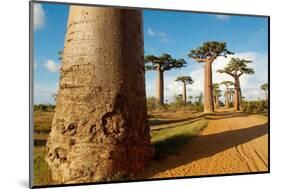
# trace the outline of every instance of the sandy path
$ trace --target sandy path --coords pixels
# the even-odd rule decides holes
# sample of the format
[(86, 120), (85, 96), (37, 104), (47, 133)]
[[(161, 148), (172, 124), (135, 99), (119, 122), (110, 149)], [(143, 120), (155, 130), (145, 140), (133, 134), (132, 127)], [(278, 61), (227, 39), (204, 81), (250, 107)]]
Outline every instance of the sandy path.
[(151, 166), (140, 176), (143, 178), (158, 178), (173, 177), (188, 176), (216, 174), (238, 173), (264, 171), (268, 171), (268, 127), (267, 120), (263, 117), (241, 113), (225, 112), (221, 112), (209, 117), (210, 121), (207, 128), (197, 137), (192, 139), (177, 155), (170, 156), (164, 159), (160, 162), (152, 162)]

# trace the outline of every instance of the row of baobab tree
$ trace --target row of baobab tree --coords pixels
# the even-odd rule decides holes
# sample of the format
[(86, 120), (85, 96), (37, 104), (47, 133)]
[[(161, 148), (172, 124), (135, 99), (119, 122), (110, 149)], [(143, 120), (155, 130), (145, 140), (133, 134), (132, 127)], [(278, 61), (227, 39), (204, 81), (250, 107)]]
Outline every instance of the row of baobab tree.
[[(209, 41), (204, 43), (196, 49), (192, 49), (188, 54), (188, 57), (192, 59), (199, 63), (204, 63), (204, 112), (209, 113), (214, 112), (214, 107), (217, 106), (218, 108), (219, 101), (219, 97), (221, 92), (219, 89), (219, 84), (214, 84), (212, 81), (212, 65), (218, 57), (223, 57), (227, 58), (228, 55), (233, 55), (234, 53), (228, 50), (226, 43), (222, 42), (214, 41)], [(240, 110), (241, 106), (242, 98), (242, 94), (240, 84), (240, 76), (247, 74), (251, 75), (255, 73), (254, 69), (249, 67), (249, 63), (252, 63), (252, 60), (241, 59), (236, 57), (233, 57), (226, 66), (222, 69), (217, 70), (218, 73), (230, 75), (233, 79), (233, 81), (223, 81), (221, 84), (226, 86), (226, 92), (225, 96), (226, 100), (226, 106), (229, 107), (230, 106), (230, 102), (233, 98), (234, 110), (236, 111)], [(181, 68), (186, 66), (187, 62), (183, 59), (175, 59), (170, 55), (165, 53), (160, 56), (149, 55), (145, 56), (146, 70), (153, 70), (157, 71), (157, 78), (156, 97), (160, 105), (164, 105), (164, 72), (173, 69)], [(186, 102), (186, 85), (194, 82), (190, 76), (181, 76), (176, 79), (176, 81), (181, 81), (183, 84), (183, 101)], [(229, 87), (234, 84), (234, 91)]]

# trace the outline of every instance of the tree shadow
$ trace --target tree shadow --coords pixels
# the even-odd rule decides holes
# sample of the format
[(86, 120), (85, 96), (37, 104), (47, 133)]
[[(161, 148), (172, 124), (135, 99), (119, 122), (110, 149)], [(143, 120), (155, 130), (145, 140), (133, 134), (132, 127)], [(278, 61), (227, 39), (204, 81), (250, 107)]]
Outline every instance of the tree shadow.
[(34, 132), (37, 133), (49, 134), (51, 131), (51, 129), (34, 129)]
[(238, 112), (228, 111), (224, 111), (222, 112), (218, 112), (209, 114), (205, 114), (205, 118), (209, 120), (218, 120), (223, 118), (224, 119), (239, 117), (246, 117), (251, 115), (251, 114), (244, 112)]
[(47, 141), (46, 139), (34, 139), (34, 146), (45, 146)]
[(168, 125), (164, 125), (154, 126), (150, 127), (150, 131), (158, 131), (167, 129), (172, 128), (186, 126), (187, 124), (191, 124), (198, 121), (199, 120), (201, 119), (199, 118), (195, 118), (189, 121), (181, 122), (178, 124)]
[(169, 120), (157, 119), (153, 120), (149, 120), (149, 123), (151, 127), (159, 125), (168, 124), (183, 122), (188, 121), (195, 119), (204, 117), (203, 113), (202, 115), (192, 117), (181, 119)]
[[(257, 125), (251, 127), (240, 129), (232, 130), (214, 134), (206, 135), (202, 135), (192, 138), (188, 144), (183, 147), (187, 149), (183, 151), (186, 153), (180, 153), (176, 161), (172, 164), (169, 163), (165, 164), (165, 159), (158, 161), (153, 161), (144, 173), (140, 175), (140, 178), (149, 178), (157, 174), (165, 171), (171, 169), (184, 165), (203, 158), (209, 157), (215, 154), (223, 151), (230, 148), (250, 141), (254, 139), (264, 135), (268, 133), (268, 123)], [(182, 136), (178, 136), (172, 139), (176, 140), (179, 138), (182, 140)], [(171, 143), (171, 141), (168, 142)]]

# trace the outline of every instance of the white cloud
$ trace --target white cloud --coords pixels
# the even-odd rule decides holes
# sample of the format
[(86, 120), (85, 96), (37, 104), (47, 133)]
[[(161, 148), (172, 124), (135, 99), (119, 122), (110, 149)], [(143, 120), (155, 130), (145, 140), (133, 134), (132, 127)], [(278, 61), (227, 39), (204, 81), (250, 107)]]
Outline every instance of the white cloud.
[(53, 104), (54, 102), (53, 94), (56, 93), (57, 93), (58, 87), (58, 83), (53, 83), (46, 85), (41, 84), (37, 83), (35, 83), (34, 86), (34, 103), (37, 104)]
[(35, 31), (39, 30), (45, 26), (46, 18), (45, 13), (41, 4), (35, 3), (34, 6), (34, 29)]
[(155, 36), (155, 32), (150, 28), (148, 28), (147, 33), (148, 35), (154, 37)]
[[(246, 97), (246, 99), (250, 100), (254, 100), (260, 98), (264, 98), (264, 93), (260, 88), (260, 84), (268, 82), (268, 63), (266, 54), (261, 54), (254, 52), (242, 52), (226, 58), (220, 57), (213, 63), (213, 83), (219, 83), (225, 80), (233, 81), (232, 77), (226, 74), (222, 74), (215, 72), (219, 69), (222, 69), (230, 60), (233, 56), (241, 58), (248, 59), (254, 62), (248, 66), (252, 67), (256, 71), (255, 75), (245, 75), (241, 76), (240, 80), (242, 92), (242, 95)], [(182, 83), (173, 81), (179, 75), (187, 74), (182, 72), (182, 69), (178, 69), (176, 73), (172, 74), (165, 72), (164, 77), (164, 92), (165, 100), (168, 100), (170, 102), (174, 100), (175, 94), (182, 94)], [(191, 71), (189, 75), (193, 78), (194, 82), (192, 85), (187, 85), (187, 96), (197, 96), (204, 91), (204, 64), (196, 63)], [(147, 96), (155, 96), (156, 82), (156, 72), (147, 73), (148, 78), (146, 82), (146, 90)], [(224, 92), (226, 87), (220, 86), (222, 91)], [(221, 101), (225, 100), (222, 96)], [(153, 77), (149, 74), (154, 74)]]
[(44, 67), (49, 71), (53, 73), (58, 72), (60, 68), (60, 64), (58, 63), (56, 63), (52, 60), (48, 60), (44, 63)]
[(168, 37), (166, 33), (152, 29), (153, 28), (148, 28), (147, 30), (147, 34), (152, 37), (157, 37), (161, 43), (166, 43), (170, 41), (171, 41)]
[(222, 21), (226, 21), (230, 19), (230, 16), (224, 15), (215, 15), (216, 18)]
[(37, 64), (34, 60), (34, 69), (38, 68), (37, 67)]

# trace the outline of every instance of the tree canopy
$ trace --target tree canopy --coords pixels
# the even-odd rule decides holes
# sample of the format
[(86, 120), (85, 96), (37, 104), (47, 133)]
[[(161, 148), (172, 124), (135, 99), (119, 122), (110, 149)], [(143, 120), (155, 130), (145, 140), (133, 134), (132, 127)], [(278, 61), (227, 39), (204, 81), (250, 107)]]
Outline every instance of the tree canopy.
[(194, 82), (190, 76), (181, 76), (177, 77), (175, 81), (180, 81), (184, 83), (185, 84), (193, 84), (193, 82)]
[(213, 91), (216, 96), (221, 96), (221, 91), (219, 85), (219, 83), (214, 83), (213, 86)]
[(219, 84), (224, 85), (228, 87), (229, 86), (233, 86), (234, 84), (234, 82), (230, 81), (223, 81)]
[(250, 60), (241, 59), (237, 58), (231, 58), (230, 62), (222, 69), (217, 70), (217, 72), (221, 73), (225, 73), (231, 75), (233, 77), (239, 77), (244, 74), (250, 74), (250, 75), (255, 73), (254, 69), (253, 68), (249, 68), (248, 65), (250, 63), (252, 63), (252, 61)]
[(234, 54), (234, 53), (228, 50), (226, 46), (226, 43), (222, 42), (214, 41), (209, 41), (202, 44), (203, 45), (196, 49), (192, 49), (188, 55), (191, 58), (200, 63), (209, 61), (213, 62), (218, 56), (222, 56), (227, 57), (227, 55)]
[(265, 91), (269, 90), (268, 89), (268, 83), (265, 83), (261, 85), (261, 89)]
[(156, 70), (158, 69), (163, 72), (169, 70), (170, 70), (173, 68), (177, 68), (186, 67), (184, 66), (188, 63), (183, 59), (176, 59), (172, 58), (172, 56), (166, 53), (165, 53), (158, 57), (153, 55), (149, 55), (145, 56), (145, 68), (147, 71), (152, 70)]
[(58, 59), (61, 60), (62, 60), (63, 52), (63, 50), (59, 50), (61, 51), (58, 51)]

